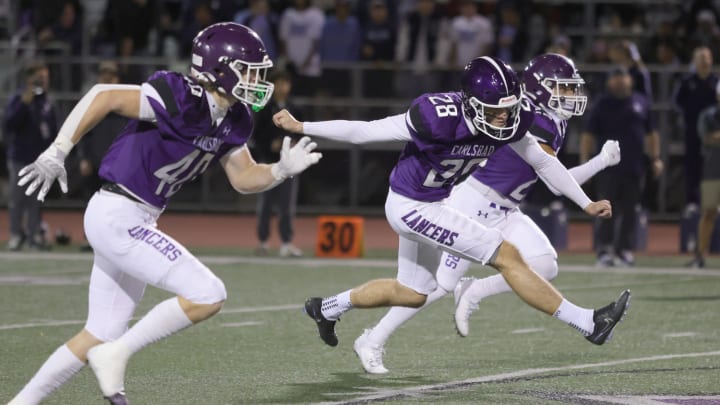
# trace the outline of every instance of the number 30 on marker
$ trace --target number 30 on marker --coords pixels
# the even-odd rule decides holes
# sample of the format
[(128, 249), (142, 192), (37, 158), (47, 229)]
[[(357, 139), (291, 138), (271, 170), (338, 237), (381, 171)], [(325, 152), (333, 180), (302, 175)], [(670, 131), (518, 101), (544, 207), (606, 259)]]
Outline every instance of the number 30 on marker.
[(316, 246), (315, 253), (316, 257), (361, 257), (363, 253), (363, 238), (364, 218), (356, 216), (320, 216), (318, 219), (318, 225)]

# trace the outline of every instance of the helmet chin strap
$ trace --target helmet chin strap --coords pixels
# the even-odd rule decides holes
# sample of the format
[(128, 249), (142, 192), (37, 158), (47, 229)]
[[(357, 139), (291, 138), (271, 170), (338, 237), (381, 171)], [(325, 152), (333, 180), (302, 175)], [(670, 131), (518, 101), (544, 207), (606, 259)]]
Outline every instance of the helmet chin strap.
[(468, 117), (464, 103), (462, 103), (461, 106), (462, 115), (465, 123), (468, 128), (472, 134), (477, 136), (480, 132), (475, 126), (471, 118)]

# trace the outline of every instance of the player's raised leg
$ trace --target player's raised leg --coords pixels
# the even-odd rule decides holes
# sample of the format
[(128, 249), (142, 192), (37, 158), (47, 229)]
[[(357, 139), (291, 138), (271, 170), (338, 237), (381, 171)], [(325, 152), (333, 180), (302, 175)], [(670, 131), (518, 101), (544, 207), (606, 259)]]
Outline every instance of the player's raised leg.
[(337, 320), (345, 313), (354, 308), (370, 308), (394, 306), (417, 308), (422, 306), (425, 302), (427, 294), (433, 291), (436, 285), (433, 273), (439, 259), (440, 251), (433, 249), (422, 249), (416, 241), (410, 240), (401, 236), (398, 261), (398, 279), (375, 279), (359, 286), (336, 295), (325, 298), (314, 297), (307, 300), (305, 304), (305, 312), (316, 321), (321, 339), (330, 346), (336, 346), (338, 341), (334, 328)]
[[(540, 228), (527, 216), (518, 209), (513, 209), (501, 214), (503, 219), (497, 222), (496, 226), (502, 233), (505, 239), (517, 247), (521, 255), (530, 268), (548, 281), (553, 280), (558, 274), (557, 255), (552, 245)], [(460, 336), (467, 336), (469, 332), (469, 319), (471, 315), (478, 307), (481, 300), (490, 296), (506, 292), (511, 292), (512, 289), (501, 274), (477, 279), (471, 277), (462, 279), (454, 288), (456, 308), (454, 317), (457, 330)], [(441, 260), (441, 266), (438, 270), (438, 276), (448, 273), (456, 273), (455, 269), (446, 265), (447, 260)], [(482, 200), (482, 196), (476, 196), (476, 200)], [(461, 260), (458, 266), (462, 266), (465, 261)], [(468, 188), (460, 186), (458, 191)]]
[[(176, 240), (155, 227), (155, 223), (161, 211), (148, 206), (137, 204), (130, 200), (112, 193), (101, 191), (90, 200), (85, 216), (85, 229), (88, 240), (94, 248), (96, 259), (118, 269), (125, 276), (179, 295), (159, 303), (129, 330), (125, 327), (111, 339), (101, 339), (109, 342), (95, 347), (88, 351), (88, 362), (95, 373), (104, 396), (109, 399), (119, 400), (124, 394), (124, 380), (125, 368), (131, 355), (146, 346), (196, 323), (208, 318), (219, 311), (226, 297), (224, 283)], [(91, 302), (91, 308), (106, 306), (105, 301)], [(110, 225), (103, 223), (102, 218), (115, 218)]]

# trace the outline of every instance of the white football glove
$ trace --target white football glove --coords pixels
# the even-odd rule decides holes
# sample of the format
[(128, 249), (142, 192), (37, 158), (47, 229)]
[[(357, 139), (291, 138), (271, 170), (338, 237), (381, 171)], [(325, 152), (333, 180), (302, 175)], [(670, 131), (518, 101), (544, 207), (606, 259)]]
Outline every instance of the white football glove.
[(270, 168), (275, 179), (282, 180), (300, 173), (310, 166), (318, 162), (323, 155), (318, 152), (311, 152), (317, 147), (316, 143), (311, 141), (309, 137), (305, 136), (292, 147), (290, 148), (291, 138), (286, 136), (283, 141), (280, 153), (280, 160)]
[(38, 201), (43, 201), (53, 183), (57, 179), (64, 194), (68, 191), (66, 170), (64, 166), (64, 161), (67, 155), (53, 144), (41, 154), (38, 157), (34, 162), (26, 166), (20, 170), (18, 185), (23, 186), (30, 183), (25, 192), (27, 196), (31, 195), (40, 187), (37, 196)]
[(604, 144), (599, 154), (601, 156), (602, 160), (607, 167), (613, 166), (618, 164), (621, 160), (620, 148), (618, 140), (607, 140)]

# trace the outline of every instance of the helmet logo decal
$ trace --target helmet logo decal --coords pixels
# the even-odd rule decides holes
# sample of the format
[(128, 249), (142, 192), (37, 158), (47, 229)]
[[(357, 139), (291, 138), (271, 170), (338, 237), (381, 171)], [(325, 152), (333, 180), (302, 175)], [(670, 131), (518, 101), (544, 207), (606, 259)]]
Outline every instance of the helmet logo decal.
[(506, 92), (508, 92), (508, 84), (502, 69), (500, 67), (492, 58), (485, 56), (481, 58), (489, 62), (499, 73), (501, 78), (502, 78), (504, 86), (505, 86)]
[(195, 54), (193, 54), (192, 57), (192, 64), (198, 66), (202, 66), (203, 62), (203, 57), (199, 55)]

